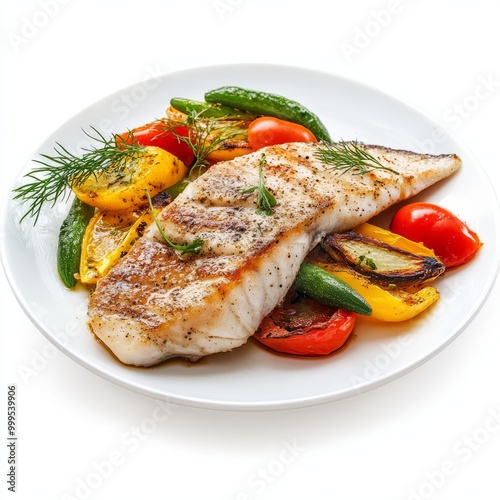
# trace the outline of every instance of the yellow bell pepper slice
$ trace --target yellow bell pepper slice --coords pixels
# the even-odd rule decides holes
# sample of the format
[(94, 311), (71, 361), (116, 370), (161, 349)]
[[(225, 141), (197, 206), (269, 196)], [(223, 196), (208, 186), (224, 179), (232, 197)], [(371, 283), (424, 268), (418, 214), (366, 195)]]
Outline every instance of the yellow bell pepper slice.
[(148, 211), (142, 213), (134, 212), (106, 212), (100, 211), (89, 221), (82, 243), (82, 253), (80, 263), (80, 273), (79, 278), (83, 284), (94, 284), (110, 270), (123, 256), (129, 252), (133, 245), (142, 235), (144, 231), (153, 221), (152, 214)]
[(146, 188), (152, 197), (183, 179), (187, 172), (187, 168), (182, 161), (170, 153), (158, 147), (148, 146), (144, 148), (144, 153), (130, 160), (122, 170), (114, 172), (104, 172), (99, 175), (90, 177), (80, 185), (74, 186), (73, 190), (78, 198), (89, 205), (107, 211), (132, 210), (147, 205)]
[(403, 289), (388, 290), (371, 283), (368, 279), (361, 275), (340, 265), (314, 261), (314, 264), (319, 266), (330, 273), (334, 276), (343, 280), (361, 295), (369, 304), (372, 308), (372, 313), (370, 317), (379, 320), (389, 322), (396, 322), (405, 321), (414, 317), (426, 309), (438, 300), (439, 296), (439, 292), (433, 286), (426, 286), (412, 293)]
[[(389, 322), (396, 322), (405, 321), (416, 316), (436, 302), (439, 298), (439, 293), (437, 289), (429, 285), (414, 289), (393, 288), (395, 289), (383, 288), (371, 282), (364, 276), (347, 267), (320, 261), (314, 263), (347, 283), (362, 296), (372, 308), (371, 318)], [(352, 229), (357, 233), (383, 242), (387, 244), (418, 255), (427, 256), (436, 258), (434, 252), (420, 243), (415, 242), (382, 228), (369, 223), (364, 223)]]

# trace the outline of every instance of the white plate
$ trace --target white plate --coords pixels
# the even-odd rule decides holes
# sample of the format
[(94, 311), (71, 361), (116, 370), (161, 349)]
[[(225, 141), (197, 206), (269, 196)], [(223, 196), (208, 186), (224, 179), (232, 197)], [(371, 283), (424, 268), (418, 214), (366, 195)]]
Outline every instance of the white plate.
[[(281, 94), (297, 100), (318, 114), (329, 129), (334, 139), (358, 139), (365, 142), (412, 150), (457, 153), (462, 157), (463, 167), (458, 174), (421, 194), (418, 198), (440, 204), (450, 209), (479, 233), (484, 243), (479, 255), (467, 266), (447, 274), (437, 285), (441, 293), (441, 301), (432, 310), (417, 319), (396, 325), (359, 320), (354, 338), (343, 351), (323, 359), (297, 359), (274, 355), (251, 342), (233, 352), (211, 356), (196, 364), (173, 361), (151, 369), (130, 368), (121, 364), (87, 332), (86, 323), (86, 290), (66, 291), (60, 283), (55, 268), (58, 230), (68, 208), (67, 203), (45, 208), (37, 225), (33, 228), (30, 221), (18, 224), (23, 208), (12, 202), (6, 203), (3, 219), (3, 260), (7, 275), (16, 296), (26, 313), (45, 336), (74, 360), (100, 376), (137, 392), (175, 403), (215, 409), (242, 410), (259, 410), (301, 407), (341, 399), (381, 385), (414, 369), (449, 344), (470, 322), (486, 299), (496, 276), (499, 260), (499, 211), (495, 193), (484, 172), (471, 155), (448, 133), (438, 134), (439, 128), (429, 117), (399, 101), (363, 85), (331, 75), (296, 68), (262, 65), (232, 65), (196, 69), (165, 75), (120, 91), (87, 108), (65, 124), (46, 141), (35, 155), (52, 152), (52, 147), (58, 142), (76, 151), (83, 143), (82, 128), (96, 127), (105, 134), (120, 132), (162, 116), (171, 97), (202, 99), (204, 92), (222, 85), (237, 85)], [(30, 162), (24, 168), (18, 179), (35, 165)]]

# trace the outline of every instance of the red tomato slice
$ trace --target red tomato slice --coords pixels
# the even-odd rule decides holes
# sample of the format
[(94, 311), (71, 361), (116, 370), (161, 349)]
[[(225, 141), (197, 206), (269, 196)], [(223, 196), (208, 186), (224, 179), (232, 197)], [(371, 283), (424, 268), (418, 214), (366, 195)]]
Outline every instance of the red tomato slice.
[(328, 355), (344, 346), (354, 328), (356, 314), (353, 313), (323, 305), (307, 297), (301, 296), (290, 292), (282, 305), (277, 308), (263, 320), (254, 337), (258, 342), (275, 351), (286, 354), (310, 357)]
[(251, 122), (248, 129), (248, 141), (252, 149), (256, 150), (266, 146), (286, 143), (289, 142), (317, 142), (316, 137), (308, 129), (301, 125), (291, 122), (272, 117), (265, 116), (256, 119)]
[(423, 243), (426, 247), (431, 248), (447, 268), (455, 267), (465, 263), (475, 256), (482, 245), (477, 234), (471, 230), (468, 226), (447, 209), (430, 203), (419, 202), (409, 204), (398, 210), (391, 221), (390, 230), (413, 241)]
[(159, 147), (169, 152), (181, 160), (186, 166), (190, 166), (194, 160), (194, 153), (188, 144), (177, 136), (188, 137), (188, 129), (184, 126), (178, 126), (171, 129), (165, 122), (159, 120), (134, 129), (130, 133), (126, 132), (116, 136), (116, 143), (124, 142), (130, 144), (132, 141), (132, 136), (137, 143), (144, 146), (154, 146)]

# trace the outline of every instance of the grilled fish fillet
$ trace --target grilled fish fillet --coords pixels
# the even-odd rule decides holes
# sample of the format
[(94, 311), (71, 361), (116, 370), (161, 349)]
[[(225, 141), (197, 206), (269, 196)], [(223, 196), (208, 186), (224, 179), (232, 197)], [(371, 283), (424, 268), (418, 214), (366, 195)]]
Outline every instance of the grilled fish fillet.
[[(397, 171), (399, 175), (381, 168), (362, 175), (332, 170), (316, 158), (317, 144), (292, 143), (279, 146), (271, 146), (233, 160), (216, 164), (186, 188), (184, 192), (159, 214), (160, 225), (171, 241), (183, 245), (201, 237), (204, 243), (199, 255), (181, 254), (165, 243), (154, 223), (124, 259), (99, 281), (89, 301), (89, 328), (123, 363), (140, 366), (150, 366), (172, 357), (182, 357), (192, 360), (211, 354), (230, 350), (244, 344), (255, 331), (264, 317), (283, 299), (307, 253), (328, 233), (345, 231), (369, 219), (390, 206), (415, 194), (455, 172), (462, 163), (456, 155), (431, 156), (373, 146), (364, 147), (383, 164)], [(256, 213), (258, 192), (242, 192), (259, 183), (259, 166), (261, 162), (266, 188), (278, 201), (270, 216)]]

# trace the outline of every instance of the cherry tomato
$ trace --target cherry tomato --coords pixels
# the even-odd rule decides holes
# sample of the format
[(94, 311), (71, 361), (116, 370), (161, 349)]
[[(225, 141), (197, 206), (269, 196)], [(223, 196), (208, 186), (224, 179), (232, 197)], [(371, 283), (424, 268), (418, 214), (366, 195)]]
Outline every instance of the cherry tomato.
[(179, 136), (188, 137), (188, 129), (184, 126), (178, 126), (171, 128), (163, 121), (159, 120), (131, 130), (132, 134), (128, 132), (116, 135), (116, 143), (124, 142), (128, 144), (132, 143), (132, 136), (137, 143), (144, 146), (154, 146), (159, 147), (169, 152), (181, 160), (186, 166), (190, 166), (194, 160), (194, 153), (188, 144), (177, 137)]
[(274, 309), (272, 313), (265, 318), (254, 335), (255, 340), (273, 350), (285, 354), (309, 357), (325, 356), (339, 349), (345, 344), (354, 328), (356, 314), (342, 310), (323, 305), (307, 297), (289, 293), (282, 305)]
[(316, 137), (308, 129), (301, 125), (291, 122), (272, 117), (265, 116), (256, 119), (251, 122), (248, 129), (248, 141), (252, 149), (256, 150), (266, 146), (286, 143), (289, 142), (317, 142)]
[(466, 263), (478, 252), (482, 244), (477, 234), (471, 230), (468, 226), (447, 209), (431, 203), (418, 202), (409, 204), (398, 210), (391, 221), (390, 227), (391, 231), (414, 241), (423, 243), (426, 247), (431, 248), (448, 269)]

